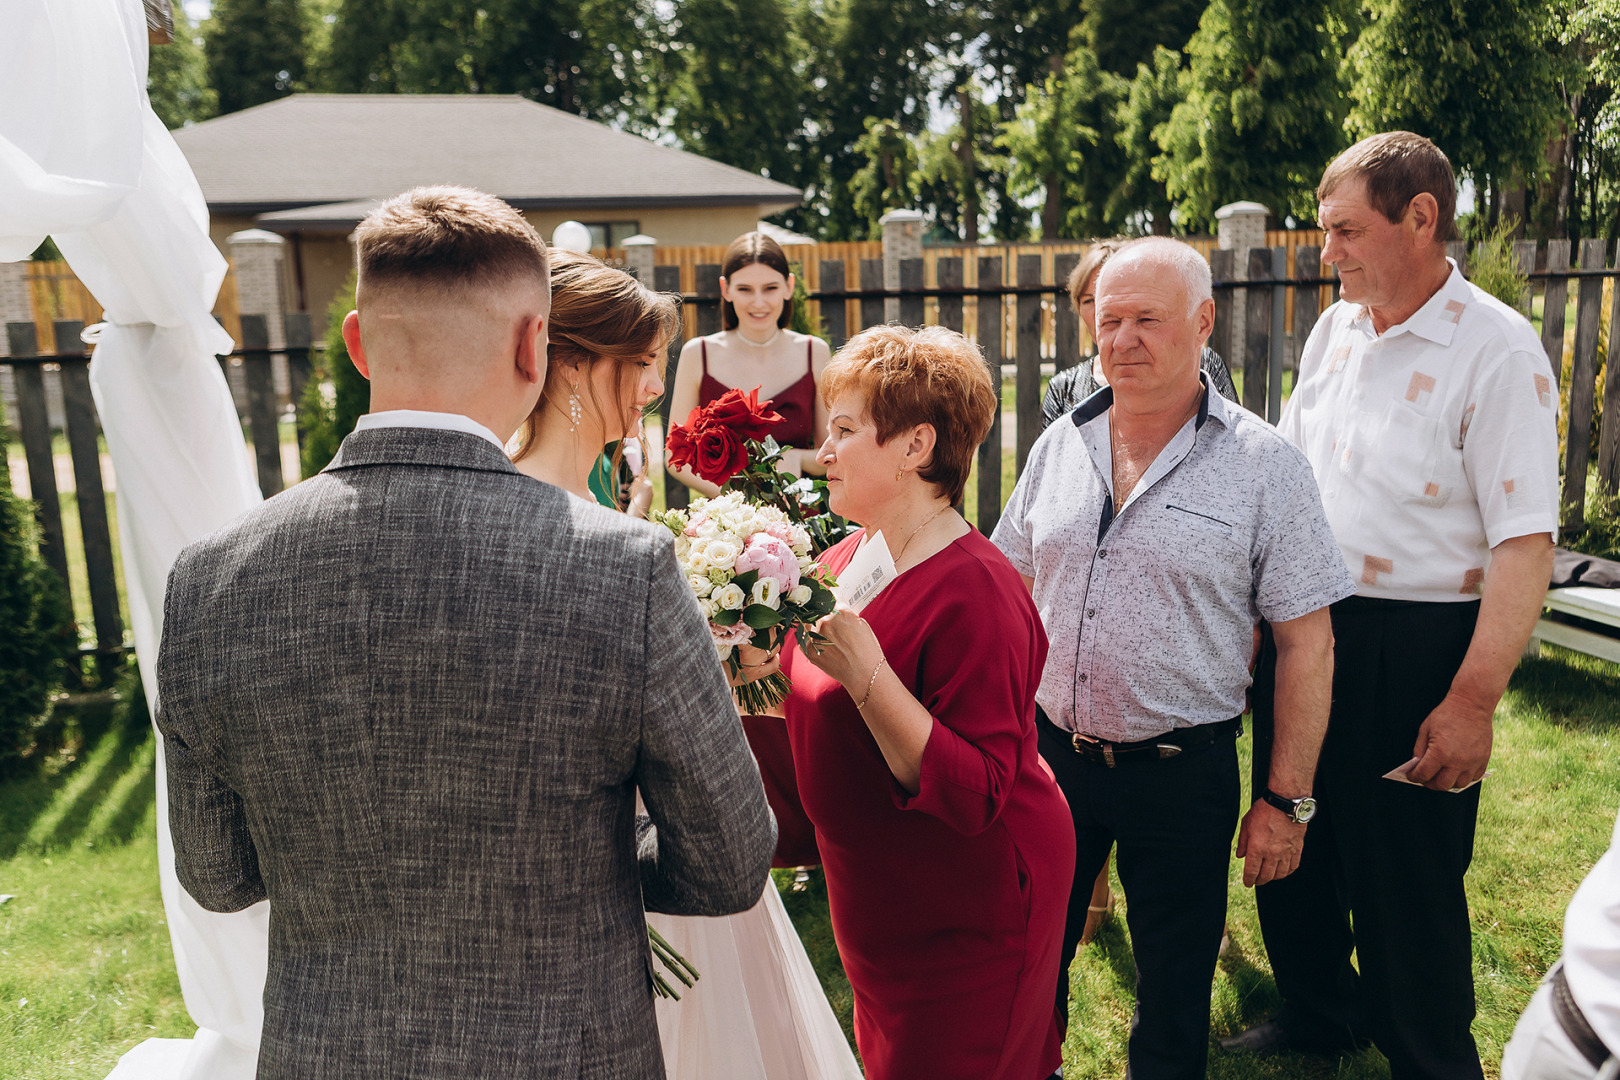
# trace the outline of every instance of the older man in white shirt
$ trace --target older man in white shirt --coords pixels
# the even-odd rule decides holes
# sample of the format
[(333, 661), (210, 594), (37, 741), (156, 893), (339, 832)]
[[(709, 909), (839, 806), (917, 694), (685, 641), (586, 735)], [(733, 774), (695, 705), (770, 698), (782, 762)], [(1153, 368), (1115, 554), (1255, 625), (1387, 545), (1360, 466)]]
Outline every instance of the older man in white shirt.
[[(1338, 544), (1359, 585), (1357, 595), (1334, 605), (1335, 669), (1333, 713), (1316, 780), (1322, 807), (1294, 876), (1256, 890), (1261, 925), (1285, 1009), (1277, 1019), (1222, 1043), (1226, 1049), (1342, 1049), (1368, 1034), (1390, 1060), (1392, 1080), (1478, 1080), (1483, 1074), (1470, 1028), (1475, 1011), (1465, 873), (1471, 859), (1479, 792), (1492, 747), (1492, 715), (1539, 614), (1550, 574), (1557, 509), (1556, 383), (1535, 333), (1519, 313), (1467, 282), (1445, 255), (1455, 203), (1454, 177), (1444, 154), (1422, 136), (1397, 131), (1362, 140), (1330, 164), (1318, 189), (1325, 259), (1339, 270), (1342, 300), (1323, 313), (1302, 353), (1298, 380), (1279, 428), (1311, 461)], [(1256, 697), (1257, 767), (1262, 767), (1265, 702)], [(1409, 762), (1411, 785), (1383, 778)]]

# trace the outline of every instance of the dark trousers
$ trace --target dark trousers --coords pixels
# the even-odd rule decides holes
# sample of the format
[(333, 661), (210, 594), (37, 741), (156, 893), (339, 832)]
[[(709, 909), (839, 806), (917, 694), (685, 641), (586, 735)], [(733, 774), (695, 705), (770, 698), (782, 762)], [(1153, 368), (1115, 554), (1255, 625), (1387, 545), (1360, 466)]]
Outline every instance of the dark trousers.
[[(1261, 927), (1290, 1029), (1312, 1041), (1345, 1042), (1352, 1032), (1369, 1036), (1390, 1061), (1392, 1080), (1478, 1080), (1483, 1074), (1469, 1026), (1476, 1012), (1471, 967), (1471, 933), (1463, 879), (1471, 859), (1480, 788), (1454, 795), (1382, 779), (1383, 774), (1411, 759), (1419, 726), (1446, 694), (1474, 633), (1478, 603), (1415, 603), (1351, 598), (1331, 608), (1335, 647), (1334, 702), (1315, 787), (1320, 810), (1308, 829), (1300, 866), (1291, 876), (1255, 890)], [(1275, 653), (1267, 641), (1256, 676), (1254, 782), (1258, 788), (1267, 776)]]
[(1093, 883), (1115, 844), (1137, 972), (1137, 1002), (1130, 1033), (1128, 1077), (1132, 1080), (1203, 1080), (1206, 1074), (1211, 986), (1225, 920), (1229, 867), (1240, 799), (1235, 733), (1168, 759), (1126, 762), (1112, 768), (1080, 758), (1066, 735), (1042, 714), (1038, 714), (1039, 748), (1068, 800), (1077, 833), (1076, 869), (1064, 935), (1058, 994), (1059, 1013), (1067, 1016), (1068, 969), (1085, 923)]

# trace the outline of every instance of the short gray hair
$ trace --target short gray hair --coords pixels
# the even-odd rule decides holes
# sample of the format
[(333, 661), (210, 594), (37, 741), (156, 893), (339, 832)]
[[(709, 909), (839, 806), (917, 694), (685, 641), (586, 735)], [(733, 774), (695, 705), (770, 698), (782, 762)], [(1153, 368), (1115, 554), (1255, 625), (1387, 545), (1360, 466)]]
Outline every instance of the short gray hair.
[(1209, 262), (1196, 249), (1182, 241), (1162, 236), (1151, 236), (1132, 240), (1119, 248), (1098, 273), (1097, 285), (1099, 293), (1103, 275), (1111, 269), (1117, 272), (1118, 268), (1134, 258), (1145, 260), (1169, 270), (1181, 281), (1189, 298), (1189, 315), (1195, 313), (1204, 301), (1213, 299), (1213, 280)]

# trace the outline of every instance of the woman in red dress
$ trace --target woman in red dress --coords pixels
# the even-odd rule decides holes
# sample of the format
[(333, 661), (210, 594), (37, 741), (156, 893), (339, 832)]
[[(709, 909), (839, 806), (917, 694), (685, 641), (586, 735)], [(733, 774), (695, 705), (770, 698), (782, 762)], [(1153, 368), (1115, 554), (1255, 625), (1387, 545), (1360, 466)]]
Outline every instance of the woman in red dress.
[[(784, 420), (771, 434), (786, 449), (780, 467), (793, 475), (820, 474), (815, 451), (826, 435), (826, 417), (818, 391), (818, 379), (831, 357), (824, 340), (789, 329), (795, 280), (783, 249), (764, 233), (750, 232), (736, 238), (726, 251), (721, 268), (721, 332), (688, 340), (683, 348), (672, 390), (671, 417), (677, 422), (735, 387), (746, 392), (757, 388)], [(743, 716), (744, 730), (760, 767), (767, 798), (779, 824), (774, 867), (812, 866), (820, 862), (814, 831), (800, 804), (785, 727), (778, 716)], [(672, 473), (697, 494), (713, 497), (720, 489), (685, 467)]]
[(993, 546), (952, 510), (997, 404), (983, 360), (961, 335), (936, 327), (915, 331), (885, 325), (857, 335), (834, 359), (823, 379), (831, 430), (821, 449), (834, 510), (866, 527), (821, 557), (840, 572), (871, 535), (883, 534), (899, 575), (858, 614), (843, 608), (818, 625), (824, 640), (786, 651), (783, 666), (794, 684), (785, 711), (802, 801), (818, 833), (837, 943), (855, 995), (856, 1038), (870, 1080), (1040, 1080), (1059, 1067), (1062, 1024), (1053, 1004), (1075, 849), (1069, 809), (1036, 750), (1033, 701), (1048, 648), (1039, 617), (1018, 574)]

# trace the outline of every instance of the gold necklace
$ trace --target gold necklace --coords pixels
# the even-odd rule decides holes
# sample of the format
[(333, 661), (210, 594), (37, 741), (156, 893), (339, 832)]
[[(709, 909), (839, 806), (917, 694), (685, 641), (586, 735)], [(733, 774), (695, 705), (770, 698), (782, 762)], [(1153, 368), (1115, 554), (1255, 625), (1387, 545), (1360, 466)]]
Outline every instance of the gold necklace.
[(894, 560), (897, 566), (901, 560), (912, 539), (925, 527), (951, 508), (949, 503), (928, 518), (909, 535)]

